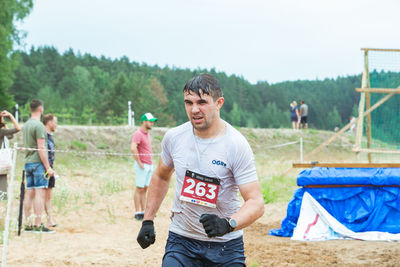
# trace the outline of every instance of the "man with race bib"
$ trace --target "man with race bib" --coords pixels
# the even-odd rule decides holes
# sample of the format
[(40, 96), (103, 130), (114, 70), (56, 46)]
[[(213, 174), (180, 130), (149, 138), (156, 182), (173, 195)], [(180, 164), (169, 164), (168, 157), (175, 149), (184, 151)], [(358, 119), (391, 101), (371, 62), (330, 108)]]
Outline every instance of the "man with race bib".
[[(175, 190), (169, 234), (163, 259), (163, 266), (245, 266), (245, 261), (242, 229), (252, 223), (264, 214), (264, 204), (256, 172), (253, 153), (246, 139), (231, 125), (220, 118), (220, 110), (224, 103), (221, 87), (214, 76), (206, 74), (201, 74), (188, 81), (183, 90), (186, 111), (189, 121), (167, 132), (162, 142), (162, 153), (158, 166), (153, 175), (149, 188), (147, 204), (141, 230), (138, 235), (137, 240), (142, 248), (146, 248), (155, 242), (155, 232), (153, 220), (167, 192), (172, 174), (174, 170), (176, 175)], [(239, 200), (238, 191), (245, 201), (242, 205)]]

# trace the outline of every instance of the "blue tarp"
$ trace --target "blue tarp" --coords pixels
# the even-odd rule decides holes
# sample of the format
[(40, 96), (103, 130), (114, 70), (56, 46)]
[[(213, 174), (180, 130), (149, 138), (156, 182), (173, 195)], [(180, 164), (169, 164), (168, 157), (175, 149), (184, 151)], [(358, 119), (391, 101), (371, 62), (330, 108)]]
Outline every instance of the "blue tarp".
[[(292, 235), (293, 231), (296, 226), (300, 211), (302, 199), (304, 192), (308, 192), (333, 216), (341, 223), (351, 230), (356, 232), (373, 231), (379, 231), (393, 233), (400, 233), (400, 187), (393, 187), (393, 185), (400, 185), (400, 169), (396, 168), (314, 168), (302, 171), (299, 175), (297, 180), (298, 186), (305, 186), (295, 191), (294, 196), (288, 205), (286, 218), (282, 222), (281, 229), (274, 229), (269, 232), (270, 235), (283, 236), (287, 237)], [(338, 185), (338, 187), (316, 188), (312, 188), (306, 187), (312, 185)], [(340, 187), (340, 185), (366, 185), (368, 186), (346, 187)]]

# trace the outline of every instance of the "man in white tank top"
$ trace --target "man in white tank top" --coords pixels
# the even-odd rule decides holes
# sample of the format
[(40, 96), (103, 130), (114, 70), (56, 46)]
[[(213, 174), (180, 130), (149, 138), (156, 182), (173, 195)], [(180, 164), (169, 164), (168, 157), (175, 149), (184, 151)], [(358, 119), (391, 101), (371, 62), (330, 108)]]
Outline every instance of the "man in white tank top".
[[(143, 223), (137, 239), (142, 248), (146, 248), (155, 242), (154, 218), (168, 190), (172, 173), (175, 169), (176, 178), (174, 199), (172, 209), (170, 231), (163, 260), (163, 266), (194, 266), (203, 264), (227, 266), (245, 266), (245, 261), (243, 245), (242, 229), (252, 223), (264, 213), (264, 204), (256, 172), (253, 153), (246, 139), (235, 129), (231, 125), (220, 118), (220, 110), (224, 103), (221, 89), (217, 80), (213, 76), (206, 74), (201, 74), (188, 81), (183, 91), (186, 112), (190, 121), (167, 131), (162, 142), (162, 152), (159, 164), (153, 175), (149, 188), (148, 198)], [(245, 204), (240, 204), (237, 192), (241, 192)]]

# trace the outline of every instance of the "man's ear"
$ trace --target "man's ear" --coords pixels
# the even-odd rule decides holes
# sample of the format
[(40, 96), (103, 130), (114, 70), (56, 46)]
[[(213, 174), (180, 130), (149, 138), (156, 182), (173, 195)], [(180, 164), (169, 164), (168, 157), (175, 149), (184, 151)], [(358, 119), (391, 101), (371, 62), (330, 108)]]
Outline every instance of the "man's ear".
[(219, 97), (216, 101), (217, 108), (218, 110), (221, 109), (224, 103), (224, 98), (223, 97)]

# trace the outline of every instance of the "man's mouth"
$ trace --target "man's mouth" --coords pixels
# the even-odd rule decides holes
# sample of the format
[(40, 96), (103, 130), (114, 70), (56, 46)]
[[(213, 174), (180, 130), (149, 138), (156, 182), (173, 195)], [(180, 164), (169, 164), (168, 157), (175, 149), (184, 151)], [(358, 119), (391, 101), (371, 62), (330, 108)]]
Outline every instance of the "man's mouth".
[(192, 118), (193, 122), (197, 124), (202, 123), (204, 118), (202, 118), (204, 117), (199, 115), (196, 115), (192, 116)]

